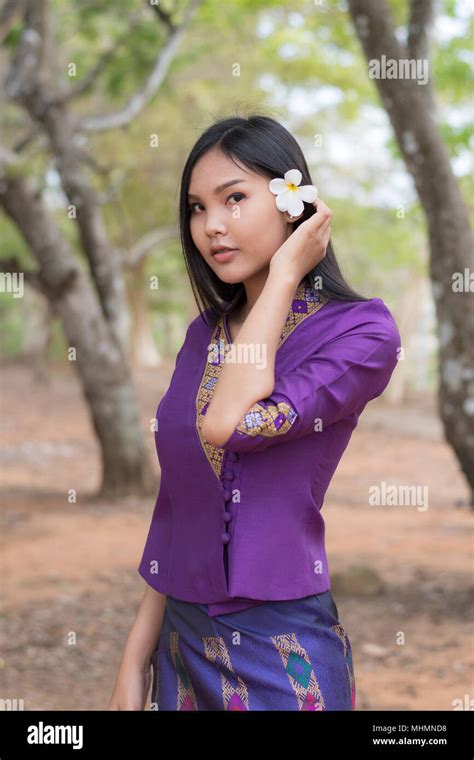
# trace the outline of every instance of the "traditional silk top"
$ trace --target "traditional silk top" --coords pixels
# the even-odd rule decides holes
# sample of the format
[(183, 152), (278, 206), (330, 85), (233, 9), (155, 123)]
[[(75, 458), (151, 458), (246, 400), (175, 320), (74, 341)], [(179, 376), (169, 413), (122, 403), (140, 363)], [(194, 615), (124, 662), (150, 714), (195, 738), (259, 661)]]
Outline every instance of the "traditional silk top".
[(242, 418), (222, 448), (206, 442), (200, 430), (227, 354), (233, 347), (225, 315), (212, 326), (199, 315), (190, 323), (167, 391), (158, 406), (155, 442), (161, 469), (160, 486), (138, 572), (155, 590), (184, 601), (206, 604), (210, 616), (239, 610), (270, 600), (286, 600), (321, 593), (331, 588), (325, 545), (325, 525), (321, 512), (327, 488), (366, 403), (382, 394), (397, 363), (400, 335), (391, 313), (380, 297), (361, 302), (326, 299), (303, 282), (298, 286), (275, 352), (275, 388), (269, 397), (256, 401)]

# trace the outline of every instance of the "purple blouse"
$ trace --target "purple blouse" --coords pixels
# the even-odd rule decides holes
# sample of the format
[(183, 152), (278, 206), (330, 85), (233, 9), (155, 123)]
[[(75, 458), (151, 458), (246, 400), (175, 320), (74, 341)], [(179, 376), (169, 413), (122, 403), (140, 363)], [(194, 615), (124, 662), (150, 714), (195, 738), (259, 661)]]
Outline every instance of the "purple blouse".
[(210, 616), (236, 611), (270, 600), (286, 600), (321, 593), (331, 588), (325, 545), (325, 526), (321, 511), (327, 489), (365, 405), (384, 391), (396, 366), (401, 340), (394, 318), (380, 297), (362, 301), (326, 300), (304, 283), (299, 284), (279, 341), (275, 363), (275, 387), (270, 396), (253, 403), (222, 448), (206, 442), (200, 430), (227, 352), (233, 348), (224, 316), (212, 327), (199, 315), (190, 323), (167, 391), (158, 406), (155, 441), (161, 468), (160, 486), (138, 572), (157, 591), (185, 601), (207, 604)]

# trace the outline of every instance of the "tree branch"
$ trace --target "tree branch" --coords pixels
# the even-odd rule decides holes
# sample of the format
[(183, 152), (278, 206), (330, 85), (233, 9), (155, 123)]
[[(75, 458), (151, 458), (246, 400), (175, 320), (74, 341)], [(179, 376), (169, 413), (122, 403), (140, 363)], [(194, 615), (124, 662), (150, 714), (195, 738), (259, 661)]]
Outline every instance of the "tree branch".
[[(12, 58), (11, 64), (5, 82), (6, 90), (11, 99), (22, 103), (25, 97), (29, 97), (32, 103), (36, 91), (38, 82), (42, 82), (45, 75), (45, 48), (46, 44), (45, 21), (45, 0), (24, 0), (22, 5), (24, 20), (24, 26), (19, 43)], [(41, 110), (43, 105), (41, 101), (35, 104), (37, 112)]]
[(6, 0), (0, 15), (0, 43), (4, 40), (18, 19), (20, 19), (24, 13), (25, 7), (25, 0)]
[(371, 57), (379, 59), (383, 53), (389, 58), (399, 59), (404, 57), (406, 52), (402, 44), (398, 42), (395, 33), (395, 28), (391, 11), (386, 0), (348, 0), (349, 8), (357, 33), (366, 53), (370, 51)]
[[(0, 204), (15, 224), (38, 262), (40, 268), (36, 276), (38, 286), (52, 303), (66, 295), (69, 289), (81, 273), (68, 241), (63, 236), (52, 217), (46, 210), (33, 187), (24, 176), (6, 178), (0, 182)], [(24, 271), (21, 266), (19, 271)]]
[[(385, 0), (348, 0), (349, 10), (359, 38), (368, 62), (375, 60), (382, 61), (382, 56), (399, 61), (407, 58), (408, 49), (397, 41), (391, 10)], [(393, 123), (397, 114), (405, 113), (408, 101), (412, 100), (417, 111), (419, 102), (423, 97), (433, 120), (436, 108), (431, 80), (431, 63), (428, 59), (428, 81), (420, 86), (414, 78), (376, 78), (374, 81), (387, 111)], [(425, 18), (426, 10), (426, 5), (431, 0), (412, 0), (413, 4), (418, 6), (416, 10), (412, 7), (417, 23)], [(423, 37), (418, 31), (418, 40)], [(403, 145), (403, 137), (399, 136)]]
[(410, 18), (408, 28), (407, 50), (410, 58), (416, 59), (421, 58), (429, 59), (429, 53), (430, 29), (433, 19), (433, 9), (432, 0), (411, 0), (410, 5)]
[(42, 135), (42, 129), (36, 124), (32, 129), (14, 145), (13, 149), (15, 153), (19, 153), (25, 149), (31, 143), (38, 137)]
[(25, 28), (8, 75), (10, 94), (25, 108), (32, 119), (40, 125), (48, 139), (65, 194), (74, 213), (71, 223), (77, 227), (83, 250), (87, 257), (103, 313), (113, 331), (118, 345), (125, 348), (128, 340), (129, 318), (126, 302), (126, 296), (119, 258), (108, 236), (95, 189), (88, 182), (81, 168), (81, 151), (74, 138), (76, 122), (61, 104), (52, 105), (51, 88), (46, 71), (41, 71), (41, 64), (46, 22), (44, 15), (45, 0), (28, 0), (25, 16)]
[(78, 127), (83, 130), (96, 132), (124, 126), (130, 123), (147, 104), (156, 93), (163, 82), (184, 35), (194, 15), (202, 0), (190, 0), (182, 24), (176, 27), (173, 26), (168, 39), (157, 58), (155, 64), (142, 89), (134, 94), (124, 108), (113, 113), (85, 118)]
[(113, 58), (120, 47), (129, 40), (130, 31), (138, 27), (142, 20), (139, 15), (135, 14), (127, 20), (127, 31), (117, 39), (112, 46), (102, 53), (96, 63), (83, 79), (64, 93), (56, 96), (51, 99), (51, 104), (64, 104), (86, 93), (95, 83), (97, 79)]
[(152, 9), (158, 16), (167, 28), (171, 35), (177, 29), (176, 25), (172, 22), (171, 15), (163, 10), (159, 5), (151, 4), (150, 0), (146, 0), (146, 5)]
[(179, 232), (176, 228), (168, 226), (156, 229), (144, 234), (132, 247), (129, 252), (128, 257), (125, 250), (121, 250), (120, 252), (124, 258), (124, 264), (128, 269), (132, 269), (136, 267), (144, 256), (147, 255), (152, 248), (167, 240), (179, 237)]
[[(446, 147), (441, 137), (433, 111), (434, 105), (430, 89), (425, 85), (420, 86), (414, 78), (397, 77), (393, 79), (381, 76), (373, 79), (389, 116), (403, 159), (414, 180), (417, 191), (430, 225), (430, 234), (453, 239), (464, 236), (463, 242), (456, 246), (451, 242), (443, 244), (450, 255), (432, 259), (432, 280), (439, 283), (450, 281), (452, 271), (463, 271), (466, 241), (470, 235), (466, 209), (458, 183), (455, 179)], [(383, 53), (389, 58), (398, 58), (400, 46), (395, 39), (389, 9), (385, 0), (348, 0), (349, 10), (367, 60), (380, 59)], [(427, 4), (420, 0), (415, 15), (417, 22), (427, 18)]]
[(1, 264), (1, 270), (5, 273), (18, 273), (23, 274), (25, 282), (31, 287), (40, 292), (43, 296), (47, 297), (48, 293), (41, 279), (41, 274), (40, 270), (32, 271), (34, 270), (25, 270), (19, 259), (15, 256), (11, 256), (5, 259), (2, 259)]

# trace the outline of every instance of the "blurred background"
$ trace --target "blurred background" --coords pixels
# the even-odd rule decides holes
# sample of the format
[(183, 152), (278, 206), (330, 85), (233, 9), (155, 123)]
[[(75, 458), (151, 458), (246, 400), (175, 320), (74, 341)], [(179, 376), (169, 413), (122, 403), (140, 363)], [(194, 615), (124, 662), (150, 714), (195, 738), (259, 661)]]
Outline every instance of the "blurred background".
[[(367, 406), (328, 491), (323, 507), (333, 594), (353, 648), (358, 710), (472, 710), (472, 535), (474, 464), (474, 336), (472, 218), (473, 16), (470, 0), (351, 0), (279, 2), (259, 0), (81, 0), (2, 0), (0, 15), (1, 132), (0, 139), (1, 498), (3, 531), (1, 697), (11, 709), (106, 709), (125, 641), (145, 586), (137, 571), (159, 485), (160, 471), (154, 448), (153, 420), (188, 325), (198, 313), (184, 265), (177, 225), (180, 175), (188, 153), (203, 130), (217, 118), (258, 112), (280, 120), (299, 140), (320, 194), (333, 211), (332, 241), (345, 277), (358, 292), (383, 299), (395, 317), (404, 347), (387, 391)], [(374, 507), (368, 494), (385, 486), (396, 495)]]

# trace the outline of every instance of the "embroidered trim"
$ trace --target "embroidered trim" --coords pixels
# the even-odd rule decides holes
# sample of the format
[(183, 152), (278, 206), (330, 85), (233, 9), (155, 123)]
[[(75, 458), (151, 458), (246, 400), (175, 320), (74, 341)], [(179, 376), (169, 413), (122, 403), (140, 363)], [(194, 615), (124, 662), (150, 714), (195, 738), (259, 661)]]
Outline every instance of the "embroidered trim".
[(235, 430), (253, 437), (260, 435), (267, 437), (271, 437), (286, 433), (291, 427), (298, 415), (291, 405), (281, 401), (277, 405), (270, 403), (266, 405), (256, 402), (244, 416)]
[[(208, 356), (201, 380), (196, 400), (196, 428), (205, 454), (217, 477), (220, 478), (224, 456), (227, 451), (223, 448), (214, 446), (205, 440), (201, 431), (203, 418), (212, 399), (215, 387), (221, 371), (226, 349), (229, 344), (225, 330), (224, 317), (221, 316), (212, 334), (208, 348)], [(263, 406), (257, 402), (246, 413), (236, 428), (240, 433), (251, 435), (278, 435), (287, 431), (295, 421), (297, 415), (294, 409), (284, 402)], [(280, 337), (277, 351), (299, 324), (324, 305), (328, 300), (302, 282), (298, 287)]]
[(270, 637), (281, 658), (283, 666), (298, 701), (299, 711), (326, 711), (326, 704), (316, 676), (315, 670), (307, 651), (302, 645), (295, 633), (274, 636)]
[(315, 290), (303, 283), (299, 285), (294, 298), (291, 309), (288, 315), (279, 340), (278, 349), (281, 346), (297, 326), (308, 317), (327, 303), (328, 298), (324, 298)]
[(203, 419), (213, 396), (214, 388), (217, 382), (222, 367), (221, 360), (226, 342), (223, 326), (219, 321), (216, 327), (211, 338), (208, 348), (208, 357), (201, 380), (196, 400), (196, 426), (203, 450), (217, 477), (220, 478), (225, 451), (223, 448), (214, 446), (204, 439), (201, 431)]

